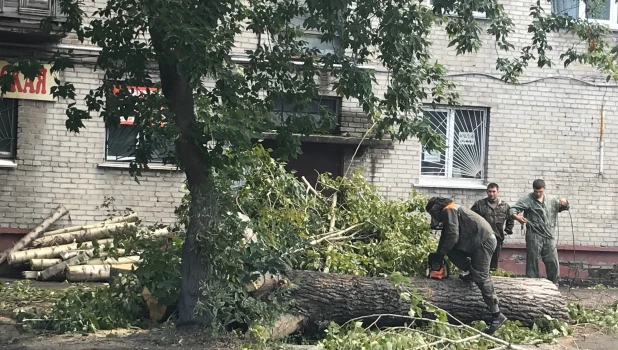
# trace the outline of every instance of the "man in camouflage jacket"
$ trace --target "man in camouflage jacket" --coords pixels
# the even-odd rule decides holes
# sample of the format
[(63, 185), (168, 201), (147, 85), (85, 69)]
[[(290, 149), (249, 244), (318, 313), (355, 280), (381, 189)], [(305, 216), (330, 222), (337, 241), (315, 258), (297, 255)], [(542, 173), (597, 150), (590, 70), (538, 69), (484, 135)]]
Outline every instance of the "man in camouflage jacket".
[(510, 206), (499, 198), (499, 186), (495, 183), (490, 183), (487, 187), (487, 197), (478, 201), (472, 206), (471, 210), (483, 217), (491, 226), (495, 235), (497, 240), (497, 244), (491, 262), (490, 267), (493, 271), (498, 268), (498, 263), (505, 237), (505, 234), (510, 235), (513, 233), (514, 221), (513, 217), (509, 214)]

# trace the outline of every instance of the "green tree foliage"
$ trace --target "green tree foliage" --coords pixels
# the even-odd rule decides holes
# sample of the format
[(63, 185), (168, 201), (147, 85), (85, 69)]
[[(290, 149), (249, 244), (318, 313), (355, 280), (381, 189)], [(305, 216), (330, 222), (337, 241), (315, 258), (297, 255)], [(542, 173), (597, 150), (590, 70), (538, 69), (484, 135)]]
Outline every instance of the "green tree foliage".
[[(374, 127), (375, 136), (403, 140), (416, 136), (429, 150), (442, 147), (442, 141), (432, 130), (422, 114), (422, 103), (455, 103), (454, 84), (445, 78), (446, 69), (431, 57), (430, 31), (442, 24), (458, 54), (473, 52), (481, 46), (482, 29), (474, 17), (475, 10), (486, 13), (486, 32), (502, 52), (515, 49), (508, 39), (514, 24), (497, 0), (434, 0), (431, 8), (423, 1), (397, 0), (388, 1), (310, 0), (303, 1), (240, 0), (111, 0), (93, 13), (84, 13), (82, 0), (58, 0), (65, 19), (61, 31), (102, 48), (94, 66), (103, 75), (100, 85), (85, 96), (78, 96), (71, 81), (58, 81), (53, 96), (68, 101), (66, 127), (77, 133), (94, 113), (102, 117), (109, 128), (117, 126), (121, 117), (134, 116), (139, 135), (132, 150), (135, 159), (130, 170), (136, 177), (152, 158), (153, 150), (172, 143), (176, 149), (165, 158), (185, 170), (191, 203), (183, 251), (179, 311), (181, 324), (209, 324), (211, 318), (193, 313), (196, 305), (209, 302), (200, 290), (200, 281), (226, 273), (214, 271), (217, 250), (207, 244), (219, 242), (218, 227), (219, 205), (225, 205), (225, 195), (214, 191), (216, 173), (229, 166), (237, 166), (237, 158), (228, 156), (224, 149), (230, 145), (239, 150), (249, 149), (262, 132), (275, 129), (284, 154), (294, 154), (299, 144), (293, 132), (307, 134), (320, 129), (320, 123), (306, 118), (287, 118), (283, 125), (274, 124), (271, 117), (272, 103), (278, 97), (301, 106), (317, 95), (320, 85), (318, 76), (334, 78), (333, 90), (336, 95), (357, 101)], [(522, 49), (520, 57), (498, 59), (497, 66), (507, 80), (515, 80), (532, 60), (542, 67), (551, 65), (547, 32), (570, 31), (590, 45), (584, 50), (569, 49), (560, 56), (565, 65), (575, 61), (593, 65), (615, 79), (614, 51), (604, 36), (606, 29), (593, 23), (545, 13), (538, 2), (531, 7), (529, 30), (532, 43)], [(26, 58), (11, 64), (0, 80), (2, 94), (10, 89), (12, 72), (20, 70), (31, 79), (38, 73), (37, 65)], [(338, 40), (341, 50), (325, 55), (308, 46), (303, 33), (306, 29), (322, 32), (321, 41)], [(258, 44), (244, 52), (246, 59), (241, 62), (232, 59), (236, 36), (242, 32), (254, 33)], [(75, 66), (71, 51), (60, 50), (50, 60), (55, 73)], [(363, 65), (383, 66), (389, 71), (386, 86), (376, 89), (376, 72)], [(385, 269), (366, 261), (366, 267), (357, 273), (375, 273)], [(349, 267), (339, 266), (335, 249), (330, 260), (335, 270), (352, 272)], [(140, 95), (133, 94), (132, 86), (154, 88)], [(52, 30), (52, 19), (42, 22), (43, 29)], [(367, 254), (384, 248), (376, 246), (356, 254)], [(293, 25), (296, 17), (305, 18), (301, 26)]]

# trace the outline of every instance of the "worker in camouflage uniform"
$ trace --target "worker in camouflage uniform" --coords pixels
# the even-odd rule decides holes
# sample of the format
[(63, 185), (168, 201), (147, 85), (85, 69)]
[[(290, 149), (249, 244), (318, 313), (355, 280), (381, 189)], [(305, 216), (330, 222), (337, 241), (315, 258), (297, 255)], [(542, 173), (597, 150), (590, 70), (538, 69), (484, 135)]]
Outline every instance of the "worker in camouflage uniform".
[(490, 265), (491, 270), (496, 270), (498, 267), (498, 263), (505, 237), (505, 235), (511, 235), (513, 232), (514, 220), (510, 214), (509, 215), (510, 206), (499, 198), (499, 186), (495, 183), (490, 183), (487, 187), (487, 198), (479, 200), (472, 206), (471, 210), (483, 217), (492, 227), (497, 240), (497, 244)]
[(509, 211), (513, 218), (523, 225), (526, 224), (526, 276), (529, 278), (540, 278), (539, 265), (539, 256), (545, 264), (547, 278), (556, 284), (558, 283), (559, 271), (559, 265), (556, 244), (555, 230), (557, 219), (557, 214), (562, 211), (569, 209), (569, 204), (567, 200), (563, 198), (558, 199), (554, 197), (545, 194), (545, 181), (538, 179), (533, 182), (533, 192), (519, 200)]
[(451, 199), (439, 197), (432, 197), (425, 208), (432, 218), (431, 229), (442, 229), (437, 251), (441, 262), (446, 255), (452, 263), (463, 271), (469, 273), (460, 277), (465, 281), (473, 281), (480, 290), (484, 301), (488, 306), (492, 315), (492, 322), (488, 331), (489, 334), (493, 333), (506, 321), (506, 317), (499, 311), (498, 302), (490, 272), (490, 263), (496, 244), (496, 240), (491, 227), (481, 216), (466, 208), (455, 204)]

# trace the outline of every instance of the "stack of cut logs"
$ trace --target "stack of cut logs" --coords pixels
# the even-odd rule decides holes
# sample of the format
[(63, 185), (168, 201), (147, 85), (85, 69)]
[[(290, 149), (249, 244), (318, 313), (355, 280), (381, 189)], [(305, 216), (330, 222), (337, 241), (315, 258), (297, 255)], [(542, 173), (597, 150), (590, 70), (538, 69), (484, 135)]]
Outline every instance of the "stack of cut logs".
[[(134, 213), (125, 216), (115, 217), (102, 222), (79, 226), (68, 227), (51, 231), (46, 231), (54, 222), (69, 212), (65, 207), (59, 206), (50, 216), (13, 246), (0, 254), (0, 264), (7, 262), (11, 265), (17, 267), (27, 266), (23, 272), (23, 277), (28, 279), (49, 280), (66, 280), (75, 282), (96, 281), (109, 281), (111, 268), (132, 269), (134, 263), (141, 261), (139, 256), (124, 256), (124, 251), (119, 249), (115, 258), (107, 257), (102, 248), (112, 246), (113, 242), (112, 234), (118, 229), (129, 226), (134, 226), (139, 217)], [(158, 237), (170, 235), (168, 229), (164, 228), (148, 233), (149, 237)], [(95, 258), (95, 247), (99, 247), (98, 254)]]

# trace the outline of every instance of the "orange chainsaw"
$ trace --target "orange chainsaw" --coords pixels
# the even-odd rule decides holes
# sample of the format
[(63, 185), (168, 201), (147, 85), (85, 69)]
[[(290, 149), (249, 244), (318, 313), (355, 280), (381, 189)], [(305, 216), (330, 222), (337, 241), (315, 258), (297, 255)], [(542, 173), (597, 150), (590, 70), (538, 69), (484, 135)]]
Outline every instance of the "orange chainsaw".
[(427, 260), (428, 264), (428, 272), (427, 277), (433, 279), (444, 279), (448, 278), (450, 274), (450, 270), (448, 265), (442, 254), (436, 253), (430, 253)]

